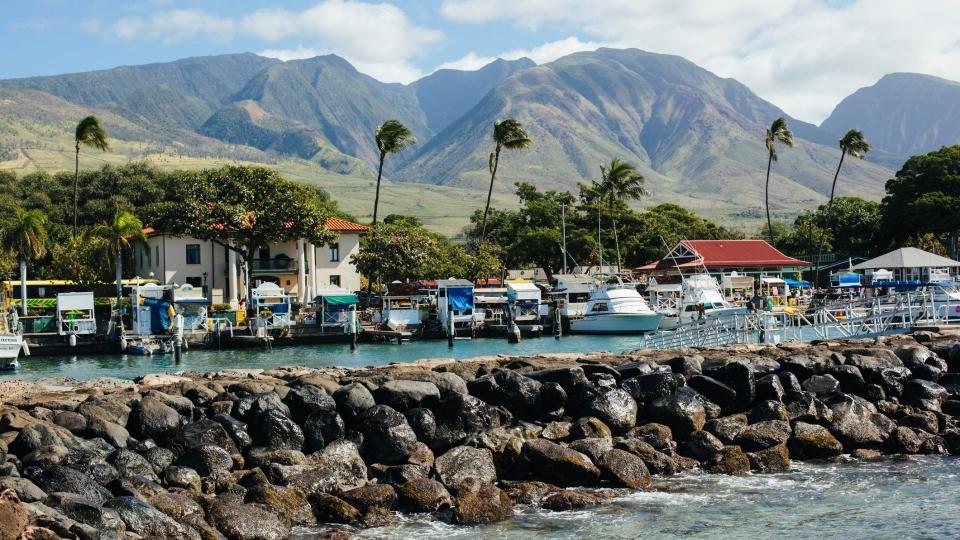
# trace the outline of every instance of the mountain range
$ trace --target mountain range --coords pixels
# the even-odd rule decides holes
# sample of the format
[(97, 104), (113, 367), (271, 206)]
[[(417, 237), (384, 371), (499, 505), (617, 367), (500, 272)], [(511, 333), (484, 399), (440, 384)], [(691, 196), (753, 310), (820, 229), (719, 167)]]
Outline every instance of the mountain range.
[(778, 115), (786, 118), (797, 139), (796, 149), (782, 149), (771, 179), (771, 205), (777, 217), (787, 218), (824, 200), (839, 156), (835, 141), (849, 128), (862, 129), (875, 148), (871, 161), (846, 162), (838, 192), (876, 198), (906, 156), (960, 141), (960, 84), (923, 75), (892, 74), (844, 99), (820, 126), (794, 119), (734, 79), (721, 78), (683, 58), (631, 49), (603, 49), (576, 53), (540, 66), (528, 59), (498, 60), (476, 71), (439, 70), (409, 85), (381, 83), (334, 55), (282, 62), (248, 53), (197, 58), (84, 73), (0, 81), (0, 168), (43, 169), (72, 167), (72, 126), (82, 114), (98, 114), (115, 141), (110, 155), (83, 154), (84, 166), (144, 158), (167, 167), (197, 167), (227, 161), (267, 163), (297, 179), (323, 185), (360, 217), (368, 213), (373, 194), (367, 189), (378, 157), (372, 133), (387, 118), (397, 118), (411, 129), (419, 144), (387, 161), (386, 210), (420, 214), (450, 230), (483, 201), (492, 123), (511, 116), (525, 124), (535, 144), (528, 151), (503, 153), (498, 179), (497, 204), (511, 204), (512, 182), (529, 181), (547, 189), (574, 190), (599, 176), (599, 166), (616, 156), (636, 164), (647, 180), (652, 202), (675, 202), (724, 222), (743, 225), (761, 216), (766, 154), (763, 144), (764, 128)]

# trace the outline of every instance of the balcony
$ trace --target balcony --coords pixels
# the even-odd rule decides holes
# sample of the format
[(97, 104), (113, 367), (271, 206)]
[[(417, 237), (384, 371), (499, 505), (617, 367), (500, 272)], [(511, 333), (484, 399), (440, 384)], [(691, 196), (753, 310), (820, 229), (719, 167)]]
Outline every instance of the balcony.
[(296, 273), (298, 270), (298, 265), (295, 259), (283, 257), (266, 259), (252, 259), (250, 267), (252, 274), (259, 274)]

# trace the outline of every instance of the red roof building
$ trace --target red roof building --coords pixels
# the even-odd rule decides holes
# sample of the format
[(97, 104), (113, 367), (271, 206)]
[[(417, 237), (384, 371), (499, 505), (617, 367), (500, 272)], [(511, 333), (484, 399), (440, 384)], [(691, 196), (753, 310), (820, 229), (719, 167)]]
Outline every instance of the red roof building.
[(369, 227), (338, 218), (332, 217), (327, 219), (326, 224), (326, 228), (329, 230), (339, 232), (369, 232)]
[(641, 272), (651, 273), (656, 272), (665, 273), (671, 270), (686, 270), (705, 269), (712, 273), (738, 270), (739, 273), (796, 271), (810, 263), (785, 255), (764, 240), (684, 240), (679, 243), (661, 260), (652, 262), (637, 269)]

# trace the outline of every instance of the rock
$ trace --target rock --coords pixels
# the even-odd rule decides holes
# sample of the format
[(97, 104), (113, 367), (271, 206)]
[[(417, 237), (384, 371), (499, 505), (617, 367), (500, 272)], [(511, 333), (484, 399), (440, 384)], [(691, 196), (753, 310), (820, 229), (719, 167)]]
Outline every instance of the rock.
[(831, 375), (814, 375), (807, 379), (803, 384), (803, 389), (817, 395), (824, 395), (831, 394), (839, 388), (839, 381)]
[(175, 459), (173, 452), (166, 448), (160, 447), (154, 447), (140, 453), (153, 469), (154, 473), (158, 475), (171, 465)]
[(287, 466), (274, 464), (269, 467), (269, 473), (274, 483), (295, 487), (307, 494), (351, 489), (367, 483), (367, 467), (360, 455), (356, 445), (352, 441), (338, 440), (330, 444), (320, 452), (315, 453), (309, 456), (307, 463)]
[(474, 396), (461, 394), (455, 394), (441, 400), (434, 411), (437, 426), (434, 439), (430, 445), (434, 450), (441, 450), (466, 442), (469, 437), (476, 435), (488, 429), (500, 426), (503, 422), (501, 412)]
[(643, 460), (639, 457), (620, 449), (610, 449), (599, 457), (597, 463), (604, 477), (615, 484), (635, 489), (648, 487), (652, 482), (651, 474)]
[(741, 475), (749, 473), (751, 466), (749, 458), (742, 450), (739, 446), (726, 446), (716, 454), (714, 458), (705, 464), (705, 468), (708, 472), (718, 474)]
[(387, 509), (392, 508), (397, 498), (397, 494), (395, 490), (392, 486), (383, 484), (367, 484), (367, 485), (352, 489), (345, 492), (341, 495), (343, 499), (364, 514), (369, 511), (372, 507), (381, 507)]
[(672, 432), (669, 427), (658, 423), (648, 423), (630, 430), (625, 437), (638, 439), (648, 443), (656, 449), (663, 452), (671, 452), (675, 449), (676, 444), (673, 440)]
[(678, 389), (677, 381), (672, 373), (658, 372), (625, 379), (622, 382), (622, 386), (637, 402), (645, 403), (673, 395)]
[(571, 367), (569, 368), (563, 368), (549, 369), (526, 373), (525, 376), (543, 383), (554, 382), (560, 385), (568, 395), (573, 394), (575, 390), (588, 384), (588, 380), (584, 371), (581, 367)]
[(708, 431), (702, 430), (691, 433), (686, 445), (688, 450), (693, 457), (700, 461), (708, 461), (714, 457), (717, 453), (723, 449), (724, 445), (722, 441)]
[(323, 523), (332, 523), (349, 524), (358, 522), (362, 517), (359, 511), (347, 502), (335, 496), (321, 493), (311, 499), (311, 503), (317, 521)]
[(602, 421), (598, 418), (594, 417), (583, 417), (578, 419), (572, 426), (570, 430), (570, 438), (574, 439), (593, 438), (608, 438), (612, 437), (612, 430)]
[(789, 439), (792, 433), (790, 425), (788, 422), (780, 420), (772, 420), (749, 425), (741, 431), (735, 439), (735, 443), (747, 451), (754, 452), (762, 450), (778, 445), (786, 443)]
[(490, 404), (502, 406), (518, 417), (537, 417), (544, 412), (540, 402), (541, 382), (511, 370), (499, 370), (492, 374), (480, 377), (466, 384), (471, 394)]
[(670, 359), (667, 362), (674, 374), (679, 374), (683, 375), (685, 379), (689, 381), (692, 377), (702, 372), (702, 367), (703, 357), (697, 355), (689, 356), (685, 355)]
[(68, 492), (77, 494), (98, 504), (102, 504), (111, 497), (111, 493), (96, 482), (94, 478), (72, 467), (57, 465), (43, 470), (33, 481), (41, 489), (47, 493), (60, 492)]
[(411, 369), (409, 370), (404, 370), (399, 378), (404, 380), (430, 382), (438, 388), (441, 398), (445, 398), (455, 394), (468, 394), (467, 385), (463, 378), (452, 372), (440, 372), (427, 370)]
[(801, 396), (787, 405), (787, 412), (790, 422), (798, 421), (828, 425), (833, 421), (833, 411), (824, 403), (809, 393), (805, 393)]
[(776, 420), (789, 421), (789, 415), (785, 406), (779, 401), (766, 400), (760, 402), (751, 409), (748, 414), (748, 420), (751, 424), (765, 421)]
[[(275, 410), (288, 417), (290, 416), (290, 409), (282, 400), (280, 396), (274, 391), (262, 391), (262, 392), (245, 395), (234, 402), (230, 414), (233, 417), (249, 424), (255, 420), (260, 414), (270, 410)], [(266, 389), (258, 386), (257, 390), (264, 390)]]
[(537, 439), (524, 442), (522, 453), (532, 471), (536, 474), (538, 479), (543, 479), (563, 486), (574, 485), (595, 485), (600, 478), (601, 472), (590, 460), (587, 456), (578, 452), (544, 439)]
[(219, 423), (229, 435), (237, 449), (244, 450), (253, 446), (253, 441), (247, 430), (247, 425), (228, 414), (215, 414), (210, 418)]
[(590, 490), (564, 490), (551, 493), (542, 500), (541, 505), (544, 509), (555, 511), (567, 511), (581, 509), (602, 504), (610, 500), (610, 496), (602, 492)]
[(612, 438), (602, 437), (600, 438), (587, 438), (574, 441), (567, 446), (569, 448), (588, 456), (596, 464), (602, 455), (613, 448), (613, 442)]
[(7, 489), (0, 492), (0, 540), (18, 540), (26, 529), (29, 522), (27, 507), (23, 505), (13, 490)]
[(244, 497), (244, 502), (261, 504), (267, 506), (283, 520), (297, 526), (316, 525), (316, 519), (312, 508), (305, 495), (297, 488), (274, 486), (270, 485), (265, 476), (262, 479), (264, 483), (249, 488)]
[(941, 404), (948, 399), (948, 393), (943, 387), (934, 382), (924, 380), (914, 379), (908, 382), (903, 386), (902, 397), (904, 403), (909, 404), (916, 404), (927, 399)]
[(863, 461), (881, 461), (885, 459), (885, 456), (877, 450), (861, 448), (858, 448), (853, 450), (850, 454), (852, 458)]
[(363, 412), (377, 405), (374, 397), (366, 387), (359, 383), (353, 383), (340, 388), (333, 393), (333, 397), (337, 405), (338, 412), (347, 424), (351, 424), (358, 419)]
[(915, 454), (919, 452), (922, 444), (921, 440), (913, 430), (907, 427), (897, 427), (891, 435), (887, 442), (888, 450), (894, 453), (900, 453)]
[(862, 402), (850, 396), (845, 395), (829, 403), (833, 414), (833, 421), (830, 427), (830, 431), (843, 445), (845, 449), (849, 451), (855, 448), (872, 448), (881, 445), (885, 439), (884, 434), (876, 424), (871, 421), (875, 413), (869, 407), (873, 406), (867, 402)]
[(793, 434), (789, 443), (791, 453), (797, 458), (805, 460), (812, 459), (828, 459), (840, 455), (843, 451), (843, 446), (827, 429), (822, 426), (798, 421), (793, 424)]
[(53, 423), (65, 428), (75, 435), (79, 435), (83, 433), (87, 426), (88, 421), (82, 414), (71, 411), (57, 411), (53, 418)]
[(265, 505), (257, 504), (240, 504), (217, 501), (208, 509), (208, 519), (217, 529), (230, 539), (237, 540), (276, 540), (288, 538), (291, 532), (290, 526), (285, 523)]
[(176, 460), (176, 465), (187, 467), (196, 471), (201, 477), (206, 477), (216, 473), (229, 471), (234, 465), (233, 459), (225, 449), (219, 446), (210, 444), (206, 444), (201, 446), (189, 449), (180, 458)]
[(914, 413), (905, 415), (898, 420), (897, 424), (901, 426), (922, 430), (930, 434), (937, 434), (939, 431), (939, 422), (936, 414), (928, 411), (918, 411)]
[(82, 403), (77, 407), (76, 411), (86, 417), (88, 422), (97, 419), (118, 424), (122, 426), (127, 426), (130, 420), (131, 408), (125, 403), (118, 399), (92, 397)]
[[(786, 396), (787, 396), (801, 392), (802, 390), (798, 377), (795, 373), (788, 371), (781, 371), (778, 375)], [(809, 375), (804, 376), (809, 378)]]
[(854, 393), (861, 394), (865, 388), (866, 382), (859, 368), (852, 365), (838, 365), (827, 368), (827, 373), (838, 381), (841, 390), (848, 393)]
[(954, 428), (944, 431), (941, 435), (945, 446), (951, 455), (960, 455), (960, 429)]
[(894, 352), (887, 349), (859, 349), (854, 352), (848, 352), (846, 364), (854, 366), (863, 370), (876, 370), (886, 368), (892, 368), (903, 367), (903, 363)]
[(470, 478), (465, 480), (457, 487), (456, 500), (453, 516), (454, 522), (461, 525), (475, 525), (503, 521), (513, 516), (513, 505), (508, 495), (492, 484)]
[(748, 418), (746, 414), (736, 414), (711, 420), (705, 424), (704, 429), (713, 434), (725, 444), (732, 444), (741, 431), (748, 425)]
[(413, 408), (434, 406), (440, 398), (440, 391), (434, 383), (430, 382), (403, 380), (390, 380), (381, 385), (373, 394), (375, 399), (378, 404), (389, 406), (399, 411), (406, 411)]
[(120, 515), (127, 531), (135, 533), (144, 538), (177, 540), (186, 539), (200, 539), (200, 535), (190, 527), (179, 523), (175, 520), (144, 501), (132, 496), (121, 496), (109, 500), (104, 503), (104, 507), (114, 510)]
[(450, 494), (443, 484), (434, 480), (426, 478), (422, 478), (409, 481), (397, 487), (398, 503), (401, 508), (411, 512), (432, 512), (451, 507), (452, 499)]
[(418, 439), (404, 416), (392, 408), (384, 405), (378, 405), (364, 411), (358, 422), (358, 431), (363, 434), (364, 442), (361, 449), (364, 455), (376, 462), (391, 464), (403, 462), (416, 450)]
[(492, 453), (489, 449), (459, 446), (451, 449), (437, 458), (434, 465), (438, 476), (443, 484), (449, 488), (454, 488), (464, 479), (472, 477), (484, 482), (497, 482), (497, 473)]
[(201, 446), (210, 445), (221, 447), (232, 457), (241, 455), (233, 440), (221, 423), (213, 419), (204, 418), (197, 421), (186, 424), (175, 431), (170, 437), (167, 446), (177, 457), (181, 456), (191, 450)]
[(309, 415), (303, 423), (303, 431), (305, 442), (305, 448), (307, 452), (320, 450), (330, 442), (344, 437), (346, 433), (346, 427), (344, 421), (334, 408), (333, 410), (316, 410)]
[(596, 417), (609, 427), (613, 433), (618, 434), (624, 433), (635, 425), (638, 407), (636, 402), (627, 391), (616, 388), (611, 390), (594, 395), (583, 404), (581, 414)]
[(864, 370), (863, 372), (868, 375), (872, 382), (880, 385), (888, 396), (900, 396), (903, 390), (903, 386), (912, 376), (911, 372), (906, 368), (900, 367), (898, 368), (888, 368), (876, 370)]
[[(47, 506), (54, 509), (67, 518), (97, 529), (104, 530), (111, 529), (115, 530), (124, 528), (119, 516), (109, 509), (105, 510), (99, 505), (78, 495), (64, 492), (52, 493), (44, 502)], [(73, 527), (62, 527), (69, 529)], [(60, 516), (50, 516), (56, 518)]]
[(194, 470), (186, 467), (172, 466), (167, 468), (164, 474), (164, 482), (169, 487), (173, 487), (192, 490), (197, 492), (201, 492), (201, 479), (199, 474)]
[(681, 468), (678, 462), (671, 456), (657, 450), (647, 443), (637, 439), (624, 439), (617, 442), (615, 447), (626, 451), (642, 459), (651, 473), (662, 475), (671, 475), (680, 472)]
[(21, 502), (28, 503), (43, 501), (48, 496), (45, 492), (28, 479), (24, 478), (14, 477), (6, 476), (8, 477), (0, 477), (0, 492), (7, 490), (12, 490)]
[(923, 364), (910, 368), (913, 378), (935, 382), (939, 381), (943, 375), (943, 371), (937, 367), (926, 364)]
[[(555, 421), (545, 425), (543, 430), (541, 433), (541, 437), (554, 441), (558, 441), (566, 439), (571, 436), (571, 430), (573, 425), (571, 422)], [(960, 407), (960, 402), (958, 402), (958, 407)]]
[(313, 414), (320, 411), (325, 412), (336, 411), (337, 404), (332, 397), (321, 387), (309, 384), (303, 384), (290, 387), (289, 392), (283, 397), (282, 402), (288, 406), (291, 416), (296, 423), (303, 424), (308, 417)]
[(414, 408), (407, 411), (405, 415), (418, 440), (429, 445), (432, 441), (436, 433), (436, 419), (434, 414), (430, 409), (424, 408)]
[(736, 392), (736, 402), (734, 406), (736, 410), (744, 410), (748, 408), (756, 398), (756, 383), (755, 374), (751, 366), (738, 361), (734, 361), (723, 366), (720, 370), (716, 371), (715, 377), (722, 382), (726, 384)]
[(560, 490), (560, 488), (544, 482), (536, 481), (507, 482), (504, 489), (515, 504), (535, 505), (539, 504), (544, 497), (549, 494)]
[(775, 374), (767, 374), (756, 381), (757, 399), (762, 400), (775, 401), (782, 402), (786, 395), (786, 391), (783, 386), (780, 378)]
[(712, 402), (720, 406), (723, 411), (730, 412), (736, 403), (737, 399), (736, 391), (732, 388), (712, 377), (704, 375), (697, 375), (688, 380), (688, 385), (703, 395)]
[(762, 450), (755, 452), (747, 453), (751, 466), (752, 470), (762, 473), (770, 473), (783, 472), (789, 469), (790, 461), (790, 454), (785, 444), (781, 444)]
[(122, 478), (132, 476), (143, 476), (153, 481), (159, 481), (159, 479), (150, 463), (140, 455), (131, 451), (123, 449), (119, 449), (107, 457), (107, 462), (115, 468), (116, 468)]
[(66, 464), (69, 456), (69, 450), (65, 447), (57, 445), (46, 445), (32, 451), (22, 458), (21, 463), (22, 467), (38, 466), (42, 468), (47, 468), (55, 465)]
[(386, 527), (396, 525), (399, 521), (396, 514), (387, 509), (377, 506), (373, 506), (363, 516), (360, 523), (361, 527), (366, 528)]
[(267, 409), (256, 416), (252, 426), (251, 433), (255, 445), (271, 448), (285, 448), (295, 450), (302, 450), (305, 439), (302, 429), (288, 416), (284, 415), (280, 409)]
[(678, 441), (685, 441), (690, 433), (703, 429), (706, 419), (705, 409), (697, 394), (694, 390), (685, 387), (679, 390), (673, 395), (656, 399), (647, 405), (647, 415), (653, 420), (669, 427)]
[(164, 441), (178, 429), (184, 421), (176, 410), (154, 397), (146, 396), (134, 404), (130, 416), (129, 426), (133, 435), (139, 439), (153, 439), (159, 441)]

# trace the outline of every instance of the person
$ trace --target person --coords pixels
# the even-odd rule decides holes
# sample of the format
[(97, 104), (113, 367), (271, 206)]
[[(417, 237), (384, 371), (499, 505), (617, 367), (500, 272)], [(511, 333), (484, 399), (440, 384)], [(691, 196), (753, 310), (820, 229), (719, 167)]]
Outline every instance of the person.
[(697, 304), (697, 306), (698, 320), (702, 320), (705, 316), (705, 308), (704, 303), (701, 302)]
[(762, 310), (763, 304), (763, 300), (761, 296), (756, 292), (750, 301), (751, 310), (756, 312)]

